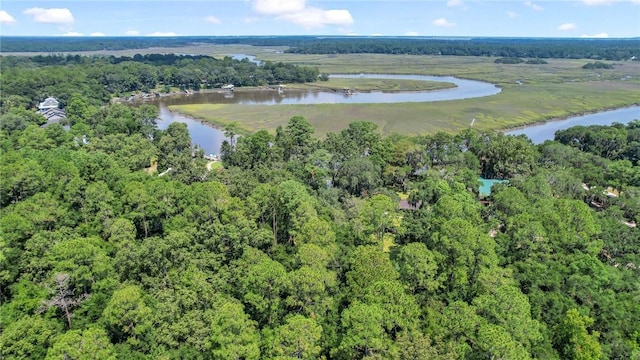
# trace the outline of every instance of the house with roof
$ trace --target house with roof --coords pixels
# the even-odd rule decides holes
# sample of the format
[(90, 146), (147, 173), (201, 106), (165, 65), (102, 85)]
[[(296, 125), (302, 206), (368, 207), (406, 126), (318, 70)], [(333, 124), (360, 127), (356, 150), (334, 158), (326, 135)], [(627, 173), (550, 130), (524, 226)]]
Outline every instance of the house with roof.
[(59, 107), (59, 101), (53, 97), (47, 97), (45, 100), (38, 105), (39, 112), (44, 111), (51, 109), (58, 109)]
[(58, 100), (52, 97), (49, 97), (39, 104), (37, 113), (41, 114), (46, 118), (47, 122), (40, 127), (45, 128), (53, 124), (59, 123), (66, 118), (66, 113), (64, 109), (60, 109), (59, 106), (60, 105)]

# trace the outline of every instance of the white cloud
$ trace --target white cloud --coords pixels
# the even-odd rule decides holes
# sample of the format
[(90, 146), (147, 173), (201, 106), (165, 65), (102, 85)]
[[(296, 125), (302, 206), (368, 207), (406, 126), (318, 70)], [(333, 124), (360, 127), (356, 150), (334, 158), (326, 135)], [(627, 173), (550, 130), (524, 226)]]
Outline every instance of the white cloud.
[(509, 18), (514, 19), (518, 17), (518, 14), (516, 12), (512, 11), (506, 11), (506, 14)]
[(38, 7), (35, 7), (24, 10), (24, 14), (33, 17), (34, 21), (41, 23), (54, 24), (70, 24), (74, 22), (73, 16), (70, 10), (66, 8), (49, 8), (47, 9)]
[(610, 36), (606, 33), (597, 33), (599, 34), (589, 35), (581, 35), (581, 38), (607, 38)]
[(125, 35), (130, 36), (139, 36), (140, 34), (141, 33), (137, 30), (127, 30), (125, 33)]
[(353, 18), (348, 10), (325, 10), (317, 8), (313, 8), (309, 7), (299, 12), (281, 15), (277, 18), (283, 19), (302, 26), (307, 29), (317, 28), (326, 25), (349, 25), (353, 23)]
[(583, 3), (590, 6), (611, 5), (614, 1), (612, 0), (583, 0)]
[(634, 4), (640, 4), (640, 0), (582, 0), (583, 3), (589, 6), (594, 6), (611, 5), (615, 3), (628, 2)]
[(404, 34), (406, 36), (419, 36), (419, 33), (415, 31), (409, 31)]
[(64, 36), (77, 37), (84, 36), (84, 34), (79, 32), (69, 31), (71, 32), (63, 33), (65, 34), (60, 34), (60, 36)]
[(439, 19), (435, 19), (432, 23), (433, 25), (441, 27), (455, 27), (456, 25), (456, 23), (449, 22), (449, 21), (444, 18), (437, 18)]
[(179, 35), (174, 32), (154, 32), (149, 34), (146, 36), (159, 37), (166, 37), (177, 36)]
[(572, 23), (564, 23), (564, 24), (559, 25), (557, 29), (561, 31), (566, 31), (573, 30), (577, 28), (576, 24)]
[(368, 36), (377, 37), (384, 36), (383, 34), (379, 33), (373, 33)]
[(90, 34), (90, 36), (99, 37), (107, 36), (102, 32), (94, 32)]
[(339, 26), (350, 25), (354, 22), (350, 12), (342, 9), (324, 9), (308, 6), (307, 7), (306, 0), (253, 0), (253, 10), (260, 15), (272, 15), (279, 19), (284, 20), (302, 26), (307, 29), (318, 28), (327, 25), (335, 25)]
[(298, 13), (302, 11), (306, 8), (306, 0), (255, 0), (253, 6), (254, 9), (257, 13), (267, 15), (276, 15)]
[(541, 11), (545, 9), (543, 7), (533, 3), (529, 1), (527, 1), (523, 4), (526, 6), (534, 10), (535, 11)]
[(447, 2), (447, 6), (450, 7), (458, 7), (463, 6), (465, 5), (463, 0), (448, 0)]
[(16, 22), (15, 18), (9, 14), (9, 13), (4, 10), (0, 10), (0, 24), (11, 24)]
[(205, 21), (210, 22), (208, 23), (217, 24), (215, 25), (221, 24), (221, 20), (218, 18), (214, 16), (210, 15), (205, 18)]

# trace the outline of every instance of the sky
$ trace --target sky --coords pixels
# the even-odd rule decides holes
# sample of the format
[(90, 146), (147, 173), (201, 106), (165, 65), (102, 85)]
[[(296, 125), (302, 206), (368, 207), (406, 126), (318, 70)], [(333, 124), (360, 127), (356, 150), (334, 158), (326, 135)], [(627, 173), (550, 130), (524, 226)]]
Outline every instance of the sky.
[(434, 36), (549, 37), (574, 37), (617, 38), (640, 37), (640, 0), (533, 0), (527, 1), (505, 0), (492, 1), (478, 0), (240, 0), (148, 0), (128, 1), (122, 0), (100, 1), (89, 0), (55, 1), (3, 0), (0, 4), (0, 35), (15, 36), (228, 36), (275, 35), (342, 35), (365, 36)]

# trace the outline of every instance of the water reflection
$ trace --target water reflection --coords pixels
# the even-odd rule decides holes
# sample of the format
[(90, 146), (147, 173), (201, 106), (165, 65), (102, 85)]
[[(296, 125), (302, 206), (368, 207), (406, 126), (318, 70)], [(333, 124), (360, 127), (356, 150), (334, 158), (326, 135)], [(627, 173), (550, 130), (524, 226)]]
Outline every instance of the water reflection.
[(551, 121), (526, 127), (521, 129), (513, 130), (504, 133), (508, 135), (525, 135), (531, 139), (534, 144), (540, 144), (547, 140), (553, 140), (556, 131), (561, 130), (580, 125), (584, 126), (599, 125), (610, 125), (616, 122), (624, 124), (640, 118), (640, 106), (633, 106), (624, 108), (568, 118), (569, 119)]
[(176, 122), (186, 123), (190, 135), (193, 143), (197, 145), (205, 151), (205, 155), (214, 154), (219, 155), (221, 143), (225, 140), (229, 140), (224, 135), (223, 131), (208, 125), (206, 125), (199, 121), (169, 110), (162, 103), (159, 107), (160, 113), (159, 121), (157, 121), (157, 127), (162, 130), (166, 129), (171, 123)]
[(489, 83), (446, 76), (394, 75), (381, 74), (343, 75), (334, 74), (330, 77), (339, 78), (362, 78), (401, 79), (421, 81), (432, 81), (454, 83), (456, 87), (442, 90), (403, 92), (384, 92), (380, 91), (368, 92), (356, 92), (351, 95), (347, 95), (342, 91), (307, 91), (286, 89), (281, 92), (274, 89), (264, 90), (247, 90), (237, 89), (229, 96), (230, 92), (217, 89), (193, 94), (188, 96), (180, 95), (163, 97), (161, 101), (167, 105), (198, 104), (242, 104), (249, 105), (312, 104), (361, 103), (431, 102), (472, 98), (488, 96), (497, 94), (502, 90), (494, 85)]

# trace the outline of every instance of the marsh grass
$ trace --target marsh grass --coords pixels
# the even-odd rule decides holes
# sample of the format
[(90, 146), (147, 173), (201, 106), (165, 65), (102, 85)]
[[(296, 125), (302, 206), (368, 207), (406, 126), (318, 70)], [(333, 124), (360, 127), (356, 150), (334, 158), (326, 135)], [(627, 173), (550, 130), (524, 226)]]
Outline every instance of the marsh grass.
[[(219, 58), (231, 54), (255, 55), (259, 60), (289, 63), (317, 67), (321, 73), (357, 74), (362, 73), (434, 75), (459, 77), (490, 82), (502, 87), (501, 94), (481, 98), (436, 102), (380, 104), (328, 104), (306, 105), (239, 105), (205, 104), (171, 106), (172, 110), (181, 112), (217, 125), (238, 122), (245, 133), (261, 129), (273, 131), (280, 125), (284, 126), (292, 116), (302, 115), (313, 124), (319, 137), (345, 128), (350, 122), (361, 120), (375, 122), (382, 133), (423, 134), (445, 131), (453, 133), (469, 127), (475, 117), (473, 128), (481, 131), (498, 130), (640, 103), (640, 62), (610, 62), (615, 68), (608, 70), (586, 70), (581, 67), (591, 61), (587, 59), (545, 59), (549, 64), (496, 64), (491, 57), (419, 56), (411, 55), (358, 54), (344, 55), (304, 55), (283, 53), (284, 47), (257, 47), (242, 45), (195, 45), (187, 48), (145, 49), (143, 53), (151, 53), (158, 50), (209, 55)], [(343, 88), (381, 90), (429, 90), (421, 87), (438, 86), (445, 84), (414, 81), (371, 82), (365, 83), (348, 82), (344, 79), (332, 79), (328, 82), (319, 82), (303, 86), (310, 88), (326, 86), (332, 91)]]
[(327, 81), (319, 81), (312, 83), (288, 85), (288, 88), (295, 89), (329, 91), (341, 91), (346, 88), (359, 92), (386, 91), (421, 91), (438, 90), (455, 87), (454, 83), (411, 80), (377, 79), (371, 78), (331, 78)]
[(500, 130), (554, 119), (626, 106), (640, 102), (640, 87), (630, 82), (612, 83), (604, 80), (603, 82), (528, 84), (503, 86), (503, 91), (497, 95), (479, 98), (438, 102), (375, 104), (316, 104), (294, 105), (242, 105), (202, 104), (173, 106), (169, 108), (220, 126), (235, 121), (247, 132), (263, 129), (273, 131), (279, 126), (286, 126), (287, 121), (293, 116), (302, 115), (314, 126), (317, 136), (322, 138), (329, 132), (336, 132), (347, 127), (351, 121), (370, 121), (376, 123), (382, 134), (396, 133), (413, 135), (434, 133), (440, 131), (454, 133), (470, 127), (472, 119), (476, 119), (472, 127), (480, 131)]

